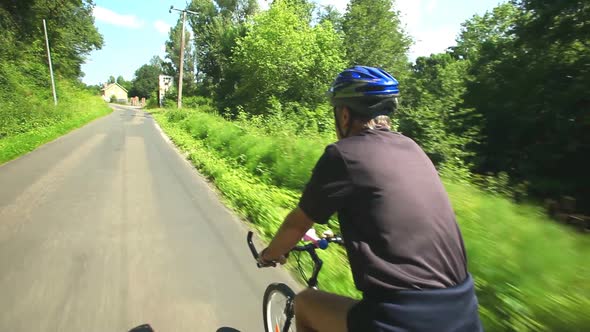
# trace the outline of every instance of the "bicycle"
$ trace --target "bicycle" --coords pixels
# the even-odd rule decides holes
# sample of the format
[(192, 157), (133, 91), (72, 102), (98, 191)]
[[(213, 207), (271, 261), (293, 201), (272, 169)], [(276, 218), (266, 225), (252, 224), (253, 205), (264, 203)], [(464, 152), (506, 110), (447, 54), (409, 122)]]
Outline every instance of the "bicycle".
[[(272, 283), (266, 289), (263, 299), (263, 315), (265, 332), (294, 332), (295, 328), (292, 325), (292, 321), (295, 315), (294, 310), (294, 303), (295, 293), (290, 287), (283, 283)], [(311, 229), (306, 234), (302, 240), (311, 242), (310, 243), (292, 248), (289, 253), (294, 252), (298, 253), (297, 257), (298, 269), (309, 288), (317, 289), (318, 283), (318, 275), (323, 265), (323, 261), (317, 256), (316, 249), (320, 249), (324, 250), (328, 248), (329, 243), (344, 244), (343, 239), (339, 236), (335, 236), (330, 232), (324, 232), (324, 237), (320, 238), (315, 234), (315, 230)], [(313, 272), (309, 280), (306, 276), (301, 265), (301, 252), (307, 252), (310, 256), (314, 264)], [(252, 241), (253, 232), (249, 231), (247, 237), (247, 243), (254, 258), (258, 261), (259, 255)], [(263, 265), (257, 262), (258, 268), (269, 267), (276, 267), (275, 263), (268, 265)]]

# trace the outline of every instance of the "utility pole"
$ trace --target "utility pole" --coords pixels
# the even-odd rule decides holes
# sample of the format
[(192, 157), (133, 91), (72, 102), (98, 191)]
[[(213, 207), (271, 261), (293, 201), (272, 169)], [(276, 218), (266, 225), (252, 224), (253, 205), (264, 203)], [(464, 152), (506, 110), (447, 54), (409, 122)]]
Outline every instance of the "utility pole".
[(47, 50), (48, 58), (52, 88), (54, 103), (54, 105), (57, 106), (57, 98), (54, 79), (54, 75), (53, 73), (51, 56), (49, 44), (48, 40), (48, 36), (46, 24), (46, 20), (44, 18), (43, 20), (43, 24), (45, 36), (46, 46)]
[(198, 15), (198, 13), (184, 9), (185, 10), (176, 9), (171, 5), (169, 12), (171, 14), (173, 10), (183, 13), (182, 28), (181, 43), (180, 55), (179, 74), (178, 93), (177, 106), (178, 110), (182, 108), (182, 96), (183, 76), (184, 58), (185, 36), (185, 27), (186, 15), (187, 13), (195, 15)]

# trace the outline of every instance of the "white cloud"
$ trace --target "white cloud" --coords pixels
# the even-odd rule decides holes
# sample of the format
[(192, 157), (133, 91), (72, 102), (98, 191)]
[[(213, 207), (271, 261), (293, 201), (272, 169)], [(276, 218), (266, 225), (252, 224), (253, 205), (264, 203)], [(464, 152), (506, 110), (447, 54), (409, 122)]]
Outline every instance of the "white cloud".
[(420, 29), (421, 22), (422, 16), (422, 0), (414, 0), (412, 1), (400, 1), (396, 2), (397, 8), (400, 12), (400, 17), (402, 21), (407, 26), (407, 30), (411, 35), (415, 32)]
[(135, 16), (133, 15), (123, 15), (102, 7), (96, 6), (93, 10), (93, 14), (96, 20), (110, 24), (118, 26), (133, 28), (138, 28), (142, 27), (144, 23)]
[(426, 8), (427, 12), (432, 13), (436, 8), (438, 4), (438, 0), (431, 0), (427, 3)]
[(161, 20), (158, 20), (154, 22), (154, 27), (162, 34), (168, 34), (171, 27), (169, 24)]
[(426, 21), (425, 17), (427, 13), (431, 13), (437, 8), (438, 0), (414, 0), (412, 1), (397, 1), (396, 3), (401, 15), (401, 20), (406, 26), (406, 31), (414, 40), (414, 44), (410, 49), (409, 57), (412, 61), (419, 56), (428, 56), (433, 53), (444, 52), (448, 47), (456, 44), (455, 39), (457, 32), (457, 27), (451, 26), (440, 26)]
[(437, 28), (436, 30), (426, 30), (420, 31), (414, 36), (415, 43), (410, 50), (410, 59), (413, 60), (419, 56), (429, 56), (430, 54), (444, 52), (447, 48), (456, 44), (455, 39), (457, 32), (456, 27), (451, 26)]

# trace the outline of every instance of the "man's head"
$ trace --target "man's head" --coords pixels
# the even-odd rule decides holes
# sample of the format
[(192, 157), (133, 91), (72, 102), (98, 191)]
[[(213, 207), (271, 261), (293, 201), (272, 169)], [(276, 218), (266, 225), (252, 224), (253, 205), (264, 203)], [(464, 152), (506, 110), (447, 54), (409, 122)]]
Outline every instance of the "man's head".
[(388, 127), (390, 123), (388, 115), (394, 112), (397, 107), (397, 98), (399, 94), (398, 81), (385, 71), (379, 68), (360, 66), (355, 66), (340, 73), (328, 91), (328, 95), (333, 106), (337, 132), (339, 138), (344, 138), (356, 134), (365, 128)]

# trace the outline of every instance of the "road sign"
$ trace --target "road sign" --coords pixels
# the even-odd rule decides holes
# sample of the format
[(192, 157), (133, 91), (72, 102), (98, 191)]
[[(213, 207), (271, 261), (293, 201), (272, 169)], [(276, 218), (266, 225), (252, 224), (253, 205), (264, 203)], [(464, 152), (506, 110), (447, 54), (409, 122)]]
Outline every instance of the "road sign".
[(161, 108), (162, 106), (163, 100), (165, 96), (166, 92), (168, 92), (173, 83), (173, 77), (171, 76), (163, 75), (159, 75), (159, 95), (158, 93), (159, 99), (159, 104)]

